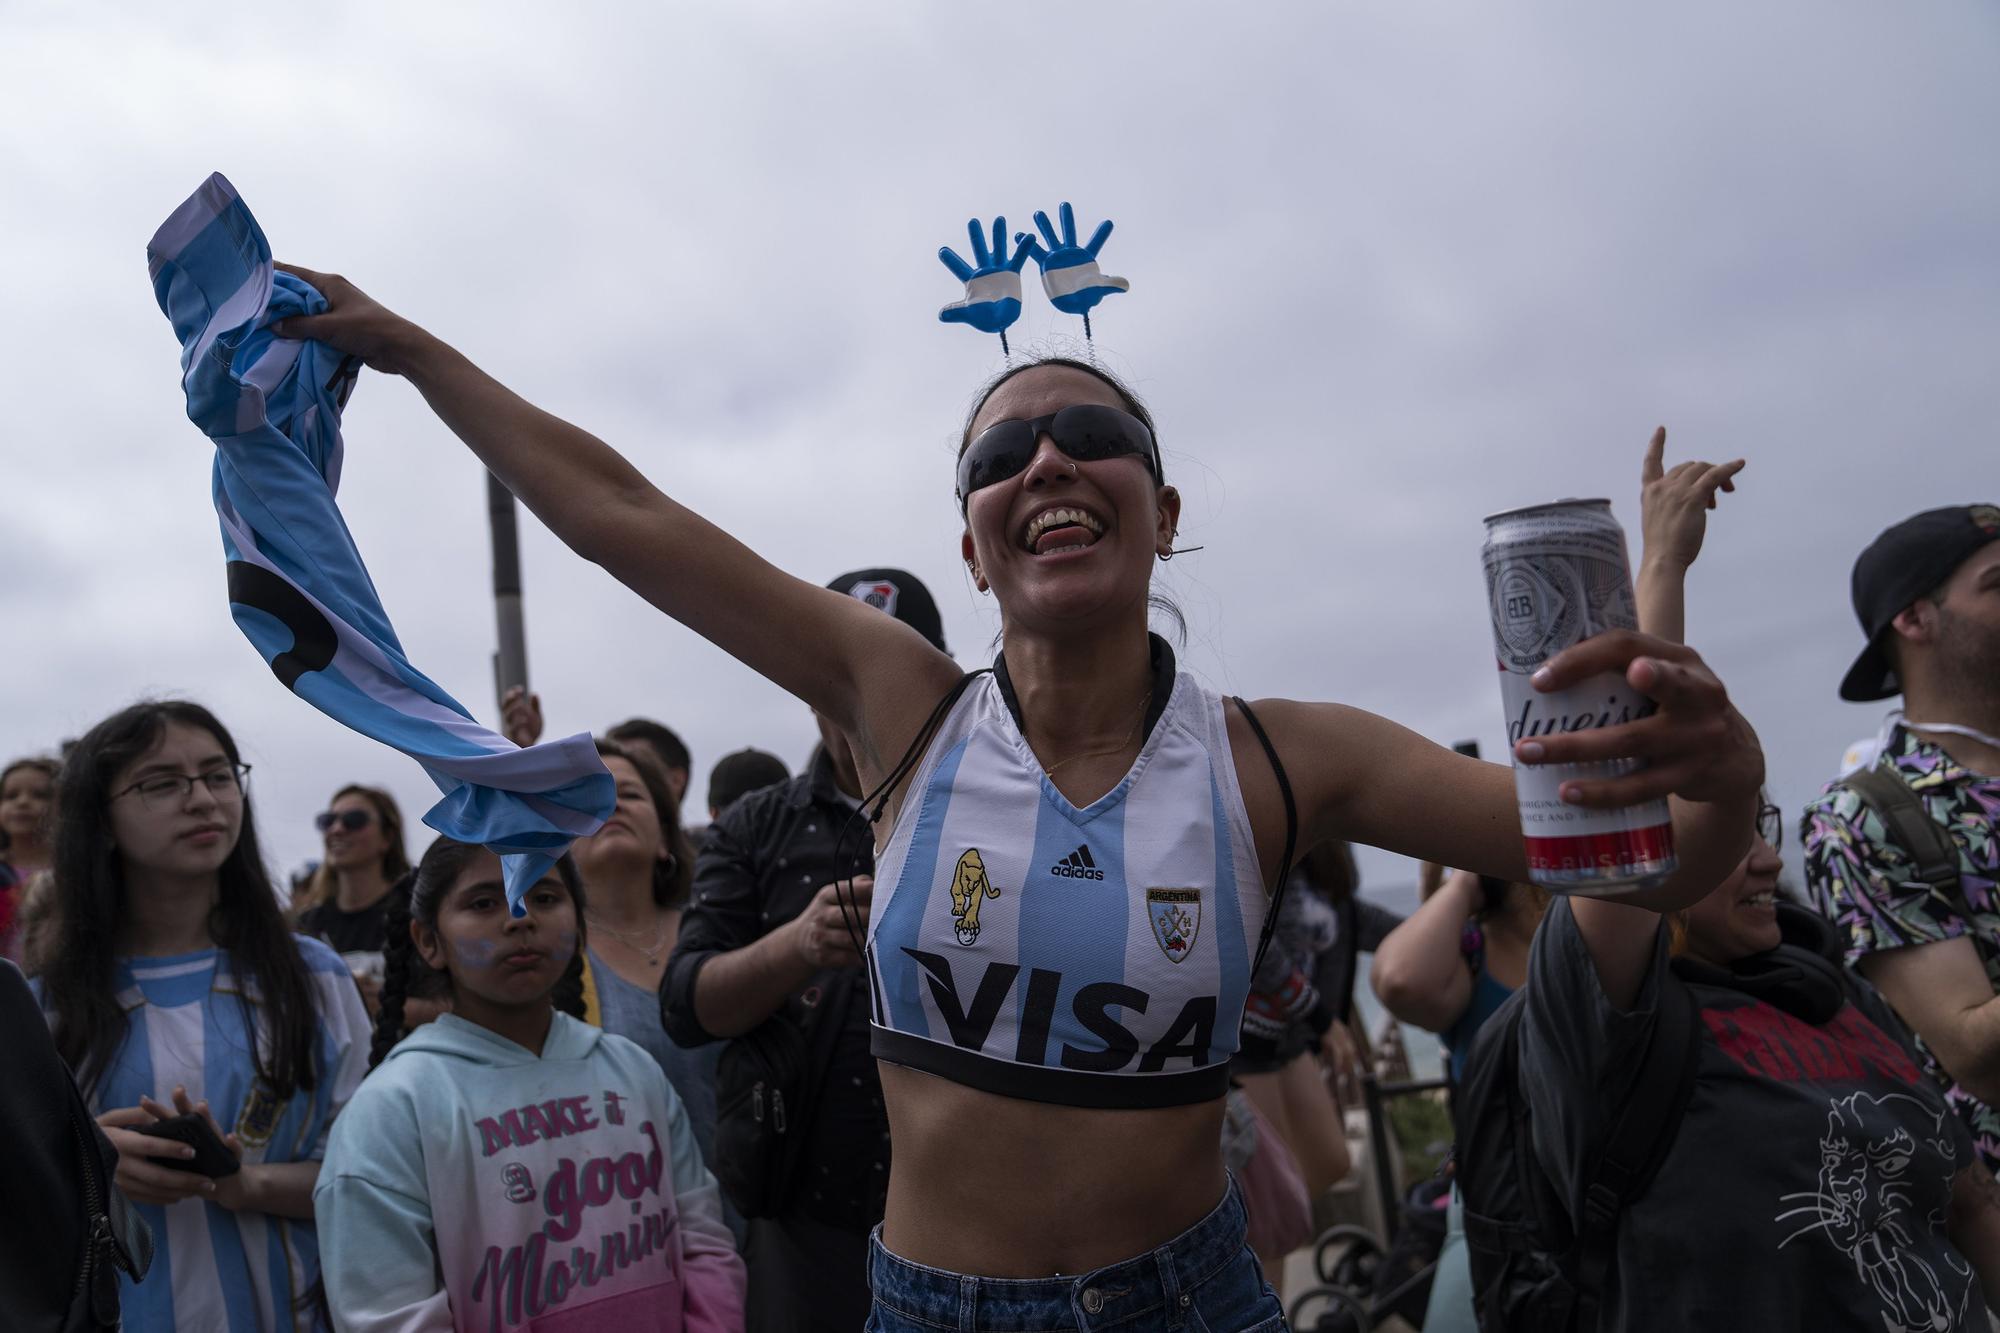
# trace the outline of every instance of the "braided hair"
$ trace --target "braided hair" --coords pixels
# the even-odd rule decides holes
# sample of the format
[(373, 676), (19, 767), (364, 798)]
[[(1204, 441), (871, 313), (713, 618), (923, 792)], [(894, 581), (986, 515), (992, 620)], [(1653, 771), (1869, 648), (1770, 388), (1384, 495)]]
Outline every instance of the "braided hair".
[[(450, 996), (450, 976), (429, 966), (416, 949), (411, 926), (414, 921), (435, 929), (439, 908), (449, 888), (483, 848), (439, 836), (426, 851), (417, 866), (393, 885), (387, 904), (384, 973), (368, 1068), (375, 1069), (406, 1034), (406, 1001), (412, 994), (424, 999)], [(581, 879), (569, 855), (557, 861), (556, 871), (575, 904), (578, 933), (577, 950), (550, 995), (554, 1008), (579, 1019), (583, 1018), (584, 918), (585, 899)]]

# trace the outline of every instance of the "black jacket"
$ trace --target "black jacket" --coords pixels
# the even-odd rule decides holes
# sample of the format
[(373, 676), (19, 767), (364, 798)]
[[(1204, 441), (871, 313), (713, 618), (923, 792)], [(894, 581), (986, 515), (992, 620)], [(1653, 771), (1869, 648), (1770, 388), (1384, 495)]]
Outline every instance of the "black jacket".
[(66, 1066), (57, 1054), (43, 1014), (23, 976), (11, 963), (0, 959), (0, 1030), (7, 1034), (5, 1075), (0, 1077), (0, 1178), (4, 1178), (9, 1205), (0, 1211), (0, 1308), (8, 1330), (63, 1330), (118, 1327), (120, 1296), (116, 1268), (138, 1280), (150, 1264), (152, 1245), (149, 1230), (112, 1184), (118, 1154), (89, 1114)]
[[(798, 916), (824, 883), (872, 872), (872, 832), (835, 785), (830, 761), (818, 751), (806, 773), (747, 795), (734, 802), (707, 830), (698, 859), (692, 894), (661, 984), (662, 1021), (671, 1038), (687, 1048), (719, 1040), (699, 1024), (693, 1001), (695, 978), (714, 955), (744, 948)], [(845, 827), (845, 839), (836, 862), (836, 846)]]

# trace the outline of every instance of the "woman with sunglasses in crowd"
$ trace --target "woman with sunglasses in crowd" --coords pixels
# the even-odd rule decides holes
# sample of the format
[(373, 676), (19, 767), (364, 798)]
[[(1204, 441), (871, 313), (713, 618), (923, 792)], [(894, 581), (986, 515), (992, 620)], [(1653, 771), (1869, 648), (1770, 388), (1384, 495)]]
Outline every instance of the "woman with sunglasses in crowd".
[[(237, 745), (216, 717), (192, 702), (139, 703), (97, 724), (74, 746), (60, 776), (53, 869), (62, 897), (56, 946), (36, 985), (56, 1041), (118, 1153), (115, 1181), (152, 1228), (157, 1252), (143, 1283), (120, 1279), (125, 1326), (153, 1333), (249, 1333), (311, 1325), (308, 1302), (319, 1277), (312, 1194), (330, 1125), (365, 1073), (369, 1048), (368, 1020), (342, 961), (323, 943), (289, 933), (265, 867)], [(213, 1176), (192, 1169), (197, 1153), (183, 1142), (147, 1133), (157, 1120), (184, 1114), (200, 1117), (234, 1169)]]
[[(660, 491), (607, 444), (523, 401), (446, 345), (335, 277), (297, 271), (331, 301), (326, 314), (281, 322), (280, 335), (314, 338), (412, 381), (444, 421), (571, 547), (828, 718), (849, 737), (865, 787), (886, 802), (867, 926), (876, 1053), (895, 1146), (886, 1216), (871, 1257), (875, 1329), (889, 1330), (998, 1327), (1151, 1326), (1242, 1331), (1283, 1327), (1281, 1308), (1244, 1241), (1244, 1215), (1220, 1154), (1221, 1107), (1268, 896), (1292, 850), (1340, 836), (1517, 880), (1527, 876), (1511, 776), (1353, 708), (1272, 699), (1246, 709), (1176, 670), (1171, 646), (1147, 630), (1153, 562), (1171, 555), (1182, 511), (1144, 407), (1103, 369), (1060, 359), (1016, 365), (981, 393), (962, 436), (957, 489), (968, 575), (1001, 609), (1003, 652), (991, 672), (969, 676), (910, 628), (856, 600), (789, 576)], [(1661, 704), (1657, 716), (1624, 727), (1548, 740), (1537, 759), (1558, 762), (1644, 752), (1653, 766), (1631, 777), (1568, 784), (1578, 804), (1616, 805), (1674, 792), (1682, 872), (1653, 900), (1674, 907), (1716, 884), (1743, 853), (1762, 774), (1762, 751), (1696, 653), (1622, 632), (1597, 637), (1555, 660), (1543, 680), (1554, 688), (1614, 669)], [(828, 425), (830, 442), (865, 425)]]
[(350, 783), (336, 792), (327, 809), (316, 815), (315, 824), (324, 841), (324, 857), (291, 905), (301, 933), (325, 940), (345, 961), (356, 979), (371, 1017), (378, 1010), (386, 925), (387, 900), (393, 886), (410, 871), (400, 811), (392, 796), (382, 789)]

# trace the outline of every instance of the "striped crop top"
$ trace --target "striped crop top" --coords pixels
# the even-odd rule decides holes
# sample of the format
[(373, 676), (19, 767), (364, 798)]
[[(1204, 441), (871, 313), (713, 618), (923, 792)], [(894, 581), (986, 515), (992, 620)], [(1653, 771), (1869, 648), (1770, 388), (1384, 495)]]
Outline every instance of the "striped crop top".
[(1170, 648), (1155, 638), (1155, 715), (1137, 759), (1119, 785), (1085, 809), (1075, 808), (1047, 778), (1023, 735), (1003, 663), (965, 688), (928, 746), (876, 868), (868, 950), (875, 1056), (988, 1092), (1065, 1105), (1120, 1108), (1177, 1106), (1216, 1099), (1225, 1094), (1267, 900), (1228, 739), (1221, 697), (1175, 671)]

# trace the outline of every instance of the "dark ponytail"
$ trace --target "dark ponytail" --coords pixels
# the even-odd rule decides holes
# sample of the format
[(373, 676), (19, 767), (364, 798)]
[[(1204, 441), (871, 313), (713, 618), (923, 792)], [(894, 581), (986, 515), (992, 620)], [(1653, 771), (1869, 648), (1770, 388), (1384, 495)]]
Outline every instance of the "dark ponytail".
[(430, 971), (417, 956), (410, 928), (412, 919), (411, 898), (417, 875), (412, 869), (396, 881), (389, 892), (385, 916), (384, 968), (369, 1064), (372, 1071), (404, 1034), (405, 1004), (412, 980), (413, 968)]
[[(412, 995), (429, 999), (449, 994), (449, 976), (430, 967), (416, 951), (411, 925), (417, 921), (434, 930), (443, 896), (482, 848), (440, 836), (427, 849), (418, 865), (391, 889), (387, 907), (384, 973), (369, 1065), (372, 1071), (406, 1034), (406, 1000)], [(550, 995), (555, 1008), (576, 1018), (583, 1017), (584, 894), (580, 878), (570, 856), (557, 861), (556, 871), (574, 901), (578, 932), (577, 952)]]

